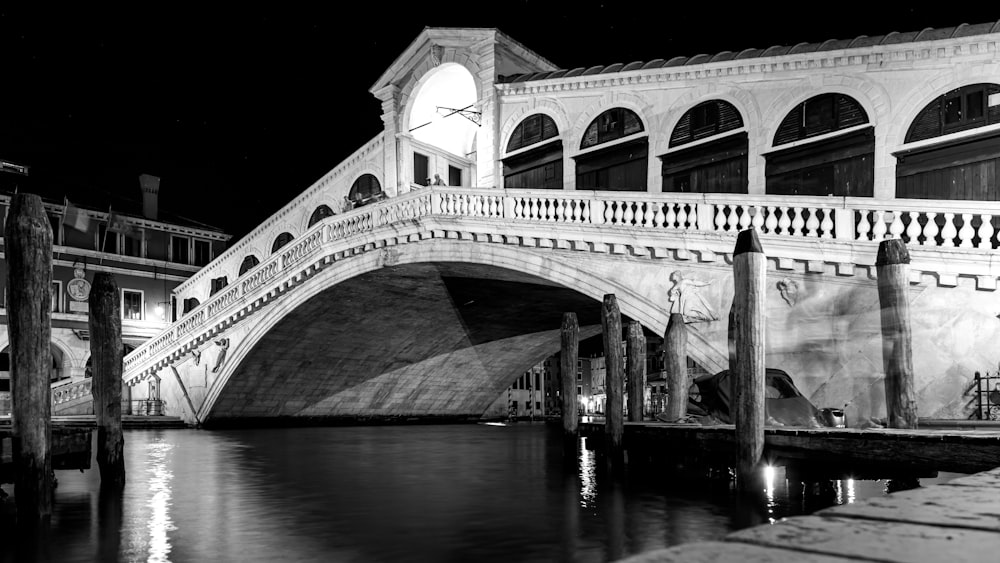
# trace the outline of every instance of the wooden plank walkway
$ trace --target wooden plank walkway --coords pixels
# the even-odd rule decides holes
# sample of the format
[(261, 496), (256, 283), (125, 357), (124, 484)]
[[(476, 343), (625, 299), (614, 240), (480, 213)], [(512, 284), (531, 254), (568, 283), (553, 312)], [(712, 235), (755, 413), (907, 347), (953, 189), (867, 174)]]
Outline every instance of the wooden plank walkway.
[(997, 561), (1000, 553), (1000, 468), (934, 486), (909, 490), (826, 509), (809, 516), (793, 517), (729, 534), (720, 541), (691, 543), (633, 556), (621, 561), (630, 563), (811, 562), (876, 561), (910, 563), (920, 562), (951, 563)]
[[(808, 461), (814, 464), (839, 465), (889, 465), (897, 469), (933, 468), (938, 471), (972, 473), (991, 469), (1000, 464), (1000, 429), (969, 430), (963, 429), (924, 429), (910, 430), (896, 429), (808, 428), (768, 427), (765, 431), (765, 457), (774, 465), (782, 465), (788, 460)], [(724, 458), (733, 456), (735, 438), (734, 425), (675, 424), (654, 422), (626, 423), (624, 431), (624, 445), (629, 451), (652, 452), (669, 452), (684, 451)], [(603, 438), (603, 421), (580, 423), (580, 434), (599, 441)]]

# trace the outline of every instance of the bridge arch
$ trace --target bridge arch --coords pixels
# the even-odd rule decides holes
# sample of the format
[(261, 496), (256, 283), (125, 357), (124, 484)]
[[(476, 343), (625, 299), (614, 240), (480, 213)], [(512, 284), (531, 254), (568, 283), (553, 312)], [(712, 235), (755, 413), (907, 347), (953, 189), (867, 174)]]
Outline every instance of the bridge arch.
[(380, 270), (388, 264), (395, 266), (434, 264), (443, 262), (492, 267), (527, 275), (576, 292), (591, 300), (596, 308), (605, 294), (614, 293), (618, 298), (622, 314), (638, 321), (653, 333), (663, 334), (668, 316), (661, 306), (647, 295), (613, 281), (599, 272), (588, 272), (573, 266), (570, 257), (547, 257), (542, 261), (534, 254), (518, 248), (498, 245), (469, 244), (447, 239), (430, 239), (408, 245), (396, 254), (391, 254), (396, 250), (369, 251), (338, 263), (338, 267), (324, 269), (303, 285), (274, 303), (269, 314), (259, 316), (260, 321), (248, 329), (237, 345), (232, 346), (227, 359), (198, 410), (198, 419), (204, 421), (211, 417), (217, 402), (234, 374), (238, 372), (242, 363), (275, 326), (312, 298), (337, 285), (357, 277)]

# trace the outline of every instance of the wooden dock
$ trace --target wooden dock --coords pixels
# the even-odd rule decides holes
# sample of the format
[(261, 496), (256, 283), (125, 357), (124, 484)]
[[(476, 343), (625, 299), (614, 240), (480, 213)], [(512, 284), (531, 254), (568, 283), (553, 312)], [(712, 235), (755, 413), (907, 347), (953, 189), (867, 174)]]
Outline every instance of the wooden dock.
[[(994, 469), (1000, 462), (1000, 429), (969, 430), (963, 429), (895, 429), (809, 428), (766, 427), (764, 458), (773, 466), (793, 462), (797, 465), (809, 465), (834, 469), (840, 467), (849, 468), (890, 467), (896, 470), (910, 470), (918, 472), (927, 470), (972, 473)], [(624, 447), (632, 455), (658, 455), (667, 457), (679, 452), (720, 462), (734, 461), (735, 435), (733, 425), (670, 424), (654, 422), (626, 423), (624, 431)], [(602, 441), (604, 428), (603, 421), (580, 423), (581, 434), (597, 442)]]
[(1000, 548), (1000, 468), (929, 487), (909, 490), (826, 509), (809, 516), (793, 517), (729, 534), (719, 541), (691, 543), (637, 555), (623, 560), (628, 563), (787, 562), (806, 563), (811, 562), (878, 561), (907, 563), (944, 561), (951, 563), (997, 561)]

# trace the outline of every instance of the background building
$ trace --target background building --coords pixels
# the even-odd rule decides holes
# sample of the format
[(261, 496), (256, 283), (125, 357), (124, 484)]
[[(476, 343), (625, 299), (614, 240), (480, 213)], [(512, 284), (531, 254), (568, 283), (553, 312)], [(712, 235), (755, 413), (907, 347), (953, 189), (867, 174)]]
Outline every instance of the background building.
[[(82, 203), (94, 194), (80, 194), (79, 200), (43, 201), (53, 231), (53, 271), (51, 291), (52, 331), (51, 353), (54, 411), (65, 414), (92, 411), (89, 384), (90, 352), (88, 322), (88, 301), (90, 286), (96, 272), (112, 272), (120, 289), (123, 344), (127, 352), (162, 330), (179, 315), (178, 305), (172, 298), (173, 289), (225, 249), (229, 236), (215, 228), (161, 212), (158, 208), (159, 181), (153, 176), (143, 176), (141, 197), (132, 202), (117, 201), (108, 208), (97, 210)], [(0, 415), (9, 412), (10, 371), (9, 338), (7, 327), (7, 261), (0, 263), (0, 285), (3, 289), (3, 307), (0, 311)], [(5, 222), (13, 193), (0, 193), (0, 212)], [(16, 179), (20, 189), (29, 184), (24, 177), (5, 177), (3, 188), (10, 188)], [(158, 397), (155, 388), (150, 397)]]

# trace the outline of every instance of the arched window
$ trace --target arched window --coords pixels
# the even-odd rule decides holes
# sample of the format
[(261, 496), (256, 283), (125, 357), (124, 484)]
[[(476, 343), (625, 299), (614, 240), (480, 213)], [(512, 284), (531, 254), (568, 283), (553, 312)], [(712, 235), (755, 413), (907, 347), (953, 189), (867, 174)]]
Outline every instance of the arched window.
[(195, 298), (187, 298), (189, 299), (184, 299), (183, 304), (183, 311), (182, 315), (186, 314), (199, 306), (200, 304), (199, 300)]
[(1000, 84), (979, 83), (955, 89), (942, 95), (926, 106), (916, 117), (910, 127), (905, 138), (906, 143), (918, 141), (956, 132), (1000, 123), (1000, 103), (989, 104), (989, 96), (1000, 97)]
[(277, 236), (272, 246), (271, 252), (273, 253), (289, 243), (293, 240), (293, 236), (287, 232), (283, 232)]
[(370, 174), (363, 174), (353, 183), (347, 198), (349, 203), (355, 208), (382, 200), (386, 197), (377, 178)]
[[(815, 96), (799, 104), (788, 113), (779, 126), (775, 135), (774, 147), (823, 135), (825, 138), (766, 154), (766, 192), (770, 194), (793, 195), (823, 195), (872, 197), (874, 189), (874, 127), (857, 128), (869, 122), (867, 114), (856, 100), (843, 94), (829, 93)], [(826, 135), (848, 128), (852, 130), (838, 135)]]
[(514, 130), (508, 143), (507, 152), (511, 152), (558, 136), (558, 129), (553, 119), (545, 114), (534, 114), (522, 120)]
[(248, 255), (243, 261), (240, 266), (239, 271), (239, 276), (241, 276), (248, 271), (258, 265), (260, 261), (257, 257), (253, 255)]
[(563, 185), (562, 161), (563, 149), (561, 140), (543, 142), (558, 137), (558, 131), (555, 122), (549, 116), (542, 114), (535, 114), (524, 119), (515, 129), (508, 143), (507, 153), (535, 145), (535, 147), (503, 159), (504, 188), (547, 189), (562, 189)]
[(334, 216), (335, 214), (329, 206), (322, 204), (316, 208), (310, 217), (308, 224), (308, 227), (312, 227), (316, 223), (328, 217)]
[[(748, 159), (748, 136), (745, 132), (725, 136), (715, 141), (707, 141), (686, 149), (674, 150), (662, 156), (663, 192), (748, 193), (747, 163)], [(699, 104), (684, 113), (671, 134), (670, 141), (671, 149), (742, 128), (744, 124), (739, 111), (730, 103), (720, 100), (711, 100)]]
[[(1000, 185), (989, 178), (995, 178), (1000, 166), (1000, 132), (994, 130), (983, 133), (974, 133), (894, 153), (897, 159), (896, 174), (896, 198), (1000, 201)], [(989, 97), (1000, 98), (1000, 84), (979, 83), (954, 89), (938, 97), (922, 109), (912, 123), (905, 138), (907, 143), (923, 140), (1000, 123), (1000, 103), (989, 104)]]
[[(645, 191), (647, 186), (648, 137), (642, 137), (628, 142), (617, 143), (609, 147), (585, 153), (575, 157), (577, 171), (576, 188), (582, 190)], [(638, 134), (644, 131), (642, 123), (637, 114), (625, 108), (612, 108), (599, 115), (586, 129), (581, 144), (581, 150)]]

